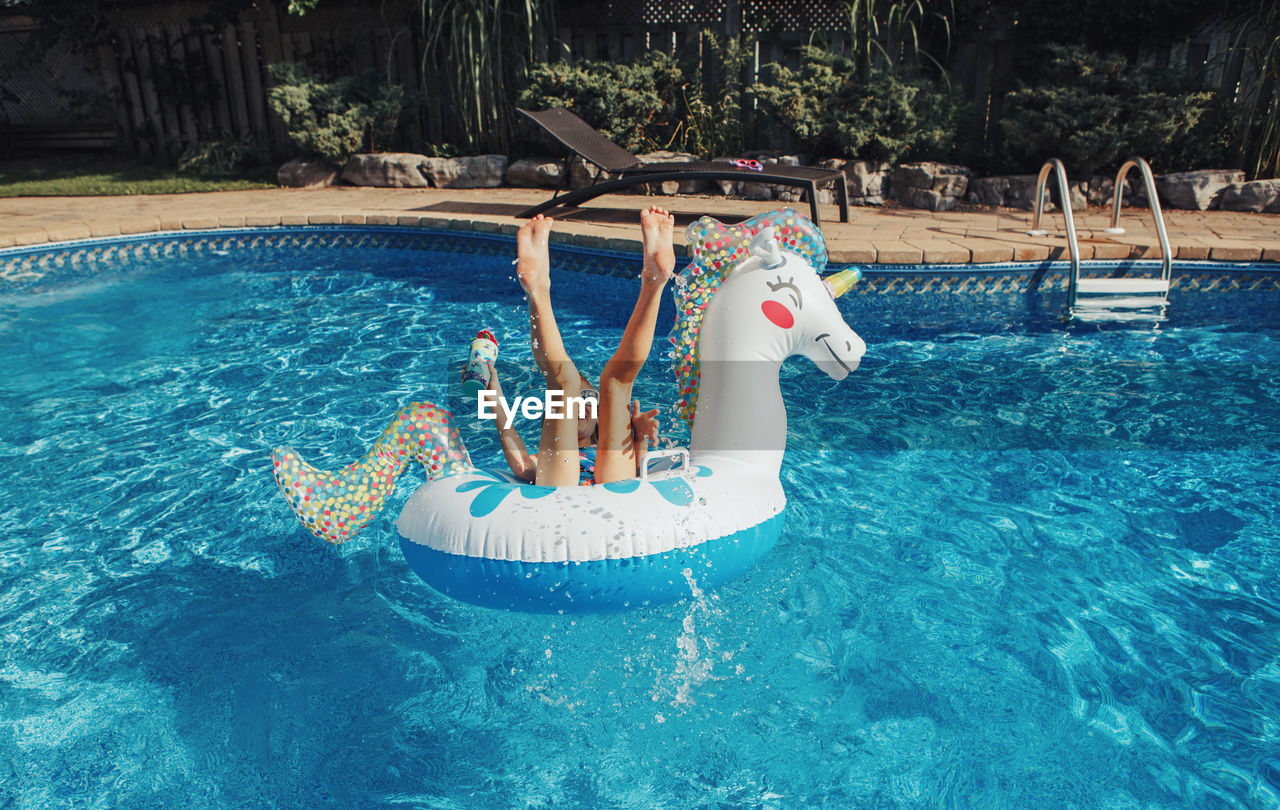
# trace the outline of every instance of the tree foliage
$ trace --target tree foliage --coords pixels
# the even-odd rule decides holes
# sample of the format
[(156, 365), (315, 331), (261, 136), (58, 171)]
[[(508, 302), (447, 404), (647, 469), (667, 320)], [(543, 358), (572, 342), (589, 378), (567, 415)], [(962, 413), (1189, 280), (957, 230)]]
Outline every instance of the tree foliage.
[(1213, 93), (1198, 87), (1190, 78), (1167, 71), (1156, 72), (1135, 67), (1119, 55), (1100, 56), (1077, 46), (1046, 45), (1042, 73), (1007, 96), (1002, 124), (1009, 154), (1019, 166), (1033, 166), (1053, 156), (1086, 173), (1116, 164), (1131, 154), (1142, 154), (1159, 167), (1221, 162), (1222, 133), (1211, 130), (1221, 122), (1214, 112)]
[(954, 0), (842, 0), (847, 19), (851, 48), (850, 55), (858, 78), (864, 82), (870, 79), (873, 68), (895, 71), (904, 66), (910, 67), (925, 62), (941, 68), (941, 59), (950, 45), (952, 22), (955, 12)]
[(1255, 0), (1239, 21), (1241, 34), (1231, 48), (1231, 54), (1241, 60), (1244, 81), (1240, 98), (1234, 99), (1235, 119), (1232, 135), (1232, 152), (1252, 178), (1280, 177), (1280, 4), (1272, 0)]
[(926, 78), (906, 78), (889, 71), (875, 70), (865, 79), (860, 78), (858, 65), (850, 58), (811, 47), (802, 48), (800, 66), (795, 70), (779, 64), (768, 64), (762, 71), (762, 80), (752, 87), (775, 141), (793, 134), (815, 155), (837, 155), (887, 161), (947, 156), (953, 148), (958, 107), (947, 87)]
[(669, 144), (675, 131), (675, 116), (670, 114), (676, 108), (685, 75), (676, 61), (665, 53), (654, 51), (629, 64), (604, 61), (559, 62), (536, 65), (530, 72), (529, 83), (519, 99), (521, 105), (539, 108), (565, 107), (572, 110), (607, 137), (627, 149), (634, 151), (649, 151)]
[(355, 153), (378, 151), (389, 144), (401, 114), (414, 101), (406, 98), (402, 87), (381, 81), (375, 72), (367, 71), (360, 75), (343, 77), (330, 82), (320, 81), (301, 65), (293, 63), (270, 65), (269, 74), (272, 84), (268, 96), (272, 109), (281, 117), (292, 140), (305, 152), (321, 156), (340, 165)]
[(513, 97), (516, 89), (525, 86), (531, 66), (545, 55), (545, 45), (554, 26), (554, 0), (419, 0), (423, 49), (421, 67), (423, 87), (440, 87), (447, 93), (463, 148), (474, 151), (507, 150), (514, 125)]

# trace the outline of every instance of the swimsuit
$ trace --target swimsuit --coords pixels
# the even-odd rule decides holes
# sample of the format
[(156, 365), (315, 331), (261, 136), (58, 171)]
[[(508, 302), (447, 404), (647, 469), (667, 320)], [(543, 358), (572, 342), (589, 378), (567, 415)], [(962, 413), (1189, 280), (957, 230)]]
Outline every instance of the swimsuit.
[(595, 484), (595, 447), (585, 447), (577, 449), (577, 485), (582, 486), (590, 486)]

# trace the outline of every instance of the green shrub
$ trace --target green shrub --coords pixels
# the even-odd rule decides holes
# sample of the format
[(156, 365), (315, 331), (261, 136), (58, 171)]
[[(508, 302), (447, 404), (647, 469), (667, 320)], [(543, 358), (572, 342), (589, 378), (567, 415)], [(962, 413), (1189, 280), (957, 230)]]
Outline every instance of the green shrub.
[(679, 98), (684, 75), (676, 60), (660, 52), (651, 52), (631, 64), (599, 61), (586, 61), (543, 63), (530, 68), (529, 85), (520, 95), (520, 106), (541, 109), (563, 106), (573, 111), (615, 143), (634, 152), (644, 152), (671, 144), (679, 119)]
[(925, 78), (909, 78), (885, 71), (872, 71), (866, 81), (859, 81), (855, 64), (851, 59), (813, 47), (803, 47), (801, 65), (796, 71), (773, 62), (762, 69), (762, 79), (750, 88), (767, 120), (770, 134), (775, 143), (783, 143), (788, 135), (793, 136), (816, 156), (835, 155), (892, 162), (949, 156), (954, 146), (958, 106), (947, 89)]
[(209, 141), (201, 141), (187, 148), (178, 159), (178, 169), (180, 173), (209, 178), (222, 178), (239, 176), (249, 169), (267, 164), (271, 157), (269, 151), (250, 136), (237, 137), (226, 135), (220, 139)]
[(634, 152), (674, 149), (709, 157), (738, 154), (747, 146), (742, 110), (750, 103), (742, 73), (751, 52), (750, 40), (723, 38), (703, 31), (703, 62), (696, 57), (680, 62), (661, 52), (649, 52), (633, 63), (586, 61), (539, 64), (530, 70), (530, 83), (520, 96), (519, 105), (541, 109), (558, 106), (569, 108), (616, 143)]
[[(635, 153), (669, 147), (709, 157), (740, 154), (745, 147), (765, 146), (782, 151), (796, 138), (815, 156), (839, 155), (892, 161), (904, 158), (949, 157), (953, 151), (958, 107), (949, 90), (925, 78), (905, 78), (889, 72), (873, 72), (867, 82), (858, 81), (852, 60), (814, 47), (802, 47), (802, 66), (796, 70), (772, 63), (762, 68), (762, 80), (746, 87), (741, 75), (751, 48), (742, 43), (705, 34), (707, 71), (695, 61), (683, 64), (660, 52), (651, 52), (633, 64), (587, 61), (540, 64), (531, 70), (529, 87), (521, 94), (520, 105), (539, 108), (566, 106), (615, 142)], [(753, 100), (759, 104), (758, 126), (748, 132), (743, 119)]]
[(268, 98), (273, 110), (281, 117), (292, 140), (305, 152), (318, 155), (340, 165), (355, 153), (378, 151), (390, 142), (401, 114), (417, 100), (406, 98), (402, 87), (381, 81), (374, 71), (366, 71), (359, 75), (342, 77), (331, 82), (321, 82), (301, 65), (293, 63), (279, 63), (268, 67), (272, 85)]
[(1142, 155), (1162, 172), (1219, 164), (1225, 155), (1222, 116), (1216, 112), (1212, 94), (1197, 87), (1193, 81), (1180, 73), (1132, 67), (1123, 57), (1098, 55), (1076, 46), (1046, 46), (1042, 73), (1007, 96), (1002, 126), (1009, 157), (1024, 170), (1030, 170), (1052, 156), (1061, 158), (1075, 172), (1088, 174), (1117, 163), (1132, 154)]

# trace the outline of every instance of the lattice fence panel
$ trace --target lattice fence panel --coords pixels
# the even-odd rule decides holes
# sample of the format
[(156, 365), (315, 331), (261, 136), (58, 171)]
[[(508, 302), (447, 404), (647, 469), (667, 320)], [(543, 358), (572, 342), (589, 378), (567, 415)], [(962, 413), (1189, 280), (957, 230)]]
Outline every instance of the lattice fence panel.
[(645, 3), (642, 22), (647, 25), (667, 26), (676, 25), (716, 25), (722, 23), (725, 19), (727, 8), (726, 0), (709, 0), (705, 3), (694, 0), (652, 0)]
[(843, 31), (848, 29), (848, 15), (838, 4), (824, 0), (742, 0), (742, 28), (751, 33), (810, 31)]
[(848, 29), (847, 15), (836, 0), (608, 0), (599, 3), (563, 2), (558, 11), (561, 23), (572, 26), (583, 25), (611, 26), (616, 25), (637, 25), (662, 27), (691, 25), (704, 26), (720, 26), (740, 17), (742, 30), (753, 32), (786, 32), (824, 30), (831, 31)]

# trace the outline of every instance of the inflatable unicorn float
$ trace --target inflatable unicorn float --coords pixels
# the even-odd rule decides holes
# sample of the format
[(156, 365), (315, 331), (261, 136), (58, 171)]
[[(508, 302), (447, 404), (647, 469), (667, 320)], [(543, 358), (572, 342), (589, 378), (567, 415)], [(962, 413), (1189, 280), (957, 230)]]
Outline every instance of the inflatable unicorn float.
[[(837, 381), (856, 368), (866, 346), (840, 315), (836, 301), (862, 274), (855, 268), (820, 277), (828, 259), (823, 236), (809, 220), (789, 208), (728, 226), (705, 216), (686, 229), (692, 261), (675, 287), (677, 322), (672, 334), (682, 416), (692, 421), (690, 447), (648, 453), (638, 478), (586, 487), (543, 487), (520, 482), (506, 472), (473, 466), (447, 411), (427, 402), (403, 408), (365, 458), (334, 474), (311, 467), (291, 448), (273, 452), (275, 479), (298, 517), (314, 534), (335, 543), (349, 538), (377, 514), (412, 458), (422, 462), (429, 479), (410, 496), (396, 523), (405, 559), (420, 577), (442, 593), (478, 605), (534, 612), (600, 612), (676, 601), (743, 575), (770, 550), (781, 533), (786, 499), (779, 479), (787, 428), (778, 370), (788, 357), (802, 354)], [(667, 457), (669, 468), (651, 473), (650, 456)]]

